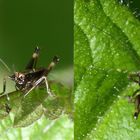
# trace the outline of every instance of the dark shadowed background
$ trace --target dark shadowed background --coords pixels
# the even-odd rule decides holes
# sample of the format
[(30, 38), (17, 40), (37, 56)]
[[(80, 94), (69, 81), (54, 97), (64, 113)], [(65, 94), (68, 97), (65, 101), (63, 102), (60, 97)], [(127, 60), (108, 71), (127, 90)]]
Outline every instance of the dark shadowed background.
[(140, 1), (138, 0), (118, 0), (118, 2), (125, 5), (129, 7), (129, 8), (135, 16), (136, 18), (140, 20)]
[(68, 0), (51, 1), (43, 0), (26, 0), (22, 1), (16, 0), (8, 1), (4, 0), (0, 0), (0, 58), (4, 60), (8, 65), (11, 69), (14, 63), (16, 70), (22, 70), (28, 61), (35, 47), (38, 46), (41, 48), (39, 64), (42, 66), (47, 66), (50, 61), (54, 55), (58, 55), (61, 59), (60, 64), (55, 68), (61, 68), (69, 66), (73, 64), (73, 15), (72, 11), (73, 7), (72, 1)]

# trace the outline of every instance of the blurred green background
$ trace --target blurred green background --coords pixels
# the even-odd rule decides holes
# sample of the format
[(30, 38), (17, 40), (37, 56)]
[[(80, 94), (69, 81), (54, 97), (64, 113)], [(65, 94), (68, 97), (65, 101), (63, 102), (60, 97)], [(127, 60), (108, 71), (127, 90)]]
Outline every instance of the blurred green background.
[(73, 64), (73, 11), (72, 13), (73, 6), (73, 2), (70, 0), (49, 1), (45, 0), (23, 0), (25, 1), (14, 0), (10, 1), (0, 0), (0, 58), (6, 62), (11, 69), (14, 64), (16, 70), (23, 70), (29, 59), (35, 47), (38, 46), (41, 48), (39, 64), (42, 66), (47, 66), (50, 61), (54, 55), (57, 55), (62, 59), (56, 68), (57, 69), (69, 66)]

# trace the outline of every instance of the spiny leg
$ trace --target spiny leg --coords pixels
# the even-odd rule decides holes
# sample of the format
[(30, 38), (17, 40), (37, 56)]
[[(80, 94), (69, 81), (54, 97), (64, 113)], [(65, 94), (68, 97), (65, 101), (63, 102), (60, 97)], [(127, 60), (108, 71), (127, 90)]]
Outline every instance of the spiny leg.
[[(137, 73), (133, 73), (129, 74), (129, 79), (139, 84), (140, 86), (140, 73), (138, 71)], [(138, 77), (138, 80), (134, 79), (137, 77)]]
[[(10, 99), (8, 95), (9, 94), (6, 94), (6, 98), (7, 100), (5, 104), (5, 108), (7, 113), (9, 114), (10, 110), (11, 110), (10, 105), (9, 103)], [(5, 93), (6, 89), (6, 76), (3, 80), (3, 91), (4, 92), (0, 93), (0, 95), (3, 95)]]
[[(137, 72), (129, 74), (129, 79), (135, 82), (136, 83), (138, 83), (140, 87), (140, 72)], [(133, 98), (129, 98), (130, 100), (131, 102), (132, 100), (135, 96), (138, 96), (136, 95), (139, 91), (140, 93), (140, 89), (139, 89), (135, 91), (131, 97)], [(139, 79), (136, 79), (137, 78)]]
[(36, 47), (32, 56), (32, 57), (27, 65), (25, 69), (28, 69), (26, 70), (31, 69), (36, 69), (37, 60), (38, 58), (40, 49), (37, 47)]
[[(0, 94), (1, 95), (3, 95), (5, 93), (6, 89), (6, 76), (3, 80), (3, 90)], [(9, 94), (6, 94), (7, 98), (7, 101), (11, 100), (10, 99), (8, 95)]]
[(140, 93), (140, 89), (139, 89), (135, 91), (132, 96), (133, 97), (138, 96), (136, 95), (139, 91)]
[[(139, 115), (140, 111), (140, 94), (136, 94), (139, 92), (140, 92), (140, 89), (137, 89), (133, 94), (130, 99), (130, 101), (135, 103), (135, 110), (134, 115), (134, 119), (137, 119)], [(134, 73), (129, 75), (129, 79), (133, 80), (134, 82), (139, 84), (140, 87), (140, 72), (136, 72), (138, 73)]]
[(3, 81), (3, 90), (0, 94), (1, 95), (5, 93), (6, 89), (6, 78), (4, 78)]
[(135, 109), (134, 118), (137, 119), (140, 112), (140, 95), (137, 95), (135, 99)]
[(140, 89), (136, 90), (133, 94), (134, 95), (129, 95), (124, 97), (129, 101), (127, 102), (134, 103), (136, 98), (139, 94), (136, 93), (140, 92)]
[(7, 103), (5, 103), (5, 108), (7, 113), (9, 114), (11, 110), (11, 108), (9, 104)]
[(28, 91), (24, 96), (25, 97), (26, 96), (35, 88), (44, 80), (45, 80), (46, 88), (47, 88), (47, 92), (51, 97), (52, 95), (48, 86), (48, 84), (47, 80), (45, 76), (42, 77), (36, 81), (31, 89), (29, 90)]
[(45, 74), (48, 74), (54, 67), (59, 61), (60, 59), (56, 56), (55, 55), (52, 61), (47, 68), (47, 73)]
[(47, 91), (47, 93), (50, 94), (48, 95), (52, 97), (55, 96), (51, 93), (48, 82), (46, 77), (44, 76), (45, 83)]
[(140, 85), (140, 75), (139, 77), (139, 87)]

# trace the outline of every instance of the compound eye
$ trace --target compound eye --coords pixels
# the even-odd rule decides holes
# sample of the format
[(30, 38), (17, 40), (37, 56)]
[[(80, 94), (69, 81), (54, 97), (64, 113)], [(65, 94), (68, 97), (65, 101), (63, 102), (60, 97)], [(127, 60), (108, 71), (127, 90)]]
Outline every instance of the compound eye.
[(19, 74), (19, 78), (22, 80), (23, 80), (25, 76), (23, 74)]

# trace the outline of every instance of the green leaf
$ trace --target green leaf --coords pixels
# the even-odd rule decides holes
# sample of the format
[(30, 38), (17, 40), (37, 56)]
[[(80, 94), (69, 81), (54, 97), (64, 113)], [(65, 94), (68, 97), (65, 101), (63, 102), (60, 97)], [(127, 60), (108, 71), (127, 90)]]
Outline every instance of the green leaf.
[[(49, 84), (51, 91), (54, 95), (53, 97), (49, 97), (47, 93), (46, 89), (43, 85), (36, 88), (29, 94), (24, 98), (24, 93), (20, 92), (21, 91), (8, 92), (8, 95), (10, 99), (8, 102), (6, 94), (1, 96), (0, 97), (0, 125), (1, 123), (0, 130), (0, 139), (5, 139), (9, 140), (16, 139), (20, 140), (21, 139), (25, 139), (26, 137), (30, 139), (34, 139), (39, 140), (37, 139), (55, 140), (53, 139), (72, 140), (73, 138), (73, 122), (71, 118), (73, 117), (73, 106), (71, 85), (71, 81), (65, 82), (64, 78), (63, 80), (63, 76), (61, 73), (61, 78), (64, 84), (60, 84), (59, 82), (56, 81), (61, 81), (58, 77), (57, 79), (58, 80), (53, 82), (49, 80)], [(6, 102), (11, 108), (9, 115), (6, 111)], [(64, 72), (67, 76), (67, 78), (71, 75), (71, 71), (68, 71), (69, 75), (65, 70), (63, 70)], [(51, 78), (55, 80), (56, 80), (56, 78)], [(9, 83), (7, 83), (7, 86), (9, 86)], [(11, 85), (12, 88), (15, 85)], [(59, 76), (59, 71), (58, 74)]]
[(29, 95), (24, 98), (23, 93), (19, 91), (16, 91), (9, 93), (8, 94), (10, 100), (7, 100), (7, 98), (6, 94), (1, 96), (0, 98), (1, 104), (0, 103), (1, 108), (1, 112), (3, 112), (4, 112), (3, 114), (1, 113), (0, 116), (2, 118), (6, 116), (7, 115), (9, 115), (6, 110), (6, 106), (7, 104), (10, 109), (11, 107), (11, 112), (15, 115), (14, 120), (14, 126), (19, 127), (24, 127), (29, 125), (38, 119), (42, 116), (43, 112), (42, 104), (45, 99), (46, 98), (47, 98), (46, 88), (36, 88), (36, 89), (32, 91)]
[(60, 117), (59, 118), (59, 119), (51, 121), (49, 120), (45, 117), (44, 116), (42, 117), (31, 125), (27, 127), (21, 128), (14, 128), (12, 127), (13, 123), (13, 116), (11, 113), (10, 116), (9, 116), (3, 120), (0, 120), (0, 140), (16, 140), (14, 139), (21, 140), (27, 139), (40, 140), (52, 140), (56, 139), (65, 140), (72, 140), (73, 138), (73, 124), (71, 120), (66, 116), (64, 115)]
[(41, 89), (39, 88), (34, 90), (24, 98), (25, 97), (22, 97), (21, 104), (18, 109), (15, 115), (14, 126), (21, 127), (26, 126), (32, 123), (38, 119), (42, 116), (43, 112), (42, 104), (45, 99), (46, 97), (47, 99), (47, 96), (46, 89)]
[(1, 102), (0, 107), (1, 108), (0, 115), (1, 119), (7, 116), (8, 114), (8, 112), (6, 110), (6, 105), (7, 105), (12, 109), (11, 111), (14, 115), (15, 113), (14, 122), (14, 126), (17, 127), (23, 127), (27, 126), (31, 124), (35, 121), (39, 119), (42, 115), (44, 112), (46, 116), (46, 117), (51, 119), (55, 119), (62, 115), (63, 114), (69, 114), (69, 115), (72, 119), (73, 115), (73, 101), (71, 93), (72, 93), (71, 89), (67, 88), (61, 84), (52, 82), (53, 83), (50, 83), (51, 92), (55, 95), (52, 97), (48, 96), (47, 91), (46, 93), (46, 88), (42, 87), (37, 88), (31, 92), (26, 97), (22, 96), (24, 95), (22, 92), (18, 91), (8, 93), (8, 95), (10, 99), (11, 100), (7, 101), (7, 96), (5, 95), (0, 97)]
[(59, 83), (55, 84), (57, 83), (52, 83), (51, 85), (52, 93), (55, 93), (55, 97), (51, 98), (50, 97), (46, 98), (44, 102), (43, 101), (44, 112), (46, 117), (50, 119), (55, 119), (62, 115), (62, 114), (66, 114), (69, 115), (70, 118), (73, 118), (73, 98), (71, 94), (72, 94), (72, 93), (71, 89)]
[(136, 71), (140, 70), (140, 42), (139, 38), (140, 34), (140, 23), (132, 14), (127, 7), (120, 5), (117, 1), (113, 0), (75, 0), (74, 7), (74, 20), (75, 26), (74, 30), (75, 36), (74, 47), (75, 51), (74, 55), (74, 59), (75, 85), (76, 85), (74, 93), (75, 95), (75, 140), (80, 140), (84, 139), (91, 140), (101, 140), (105, 139), (109, 140), (114, 139), (132, 139), (137, 140), (139, 137), (140, 126), (138, 121), (134, 121), (132, 116), (134, 111), (134, 106), (127, 101), (123, 96), (131, 95), (138, 87), (134, 85), (129, 84), (128, 76), (129, 72)]

